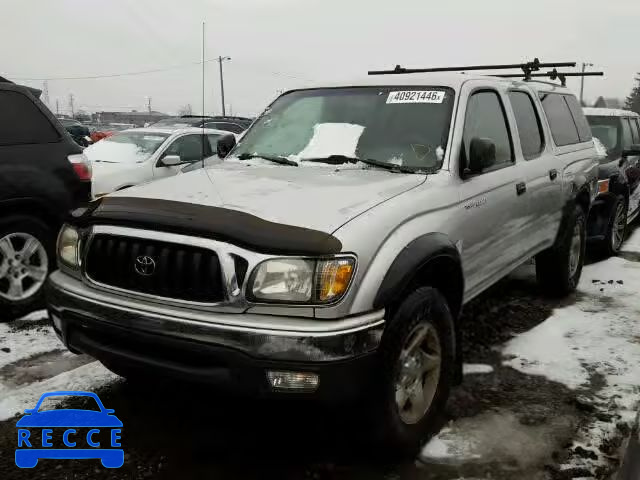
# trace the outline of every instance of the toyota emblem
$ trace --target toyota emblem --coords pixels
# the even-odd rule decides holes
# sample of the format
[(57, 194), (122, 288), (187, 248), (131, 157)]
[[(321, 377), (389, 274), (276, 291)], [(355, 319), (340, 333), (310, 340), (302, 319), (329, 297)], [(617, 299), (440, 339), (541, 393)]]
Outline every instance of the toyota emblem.
[(135, 261), (134, 267), (136, 272), (140, 275), (145, 276), (150, 276), (154, 274), (156, 267), (156, 262), (152, 257), (144, 255), (146, 256), (138, 256)]

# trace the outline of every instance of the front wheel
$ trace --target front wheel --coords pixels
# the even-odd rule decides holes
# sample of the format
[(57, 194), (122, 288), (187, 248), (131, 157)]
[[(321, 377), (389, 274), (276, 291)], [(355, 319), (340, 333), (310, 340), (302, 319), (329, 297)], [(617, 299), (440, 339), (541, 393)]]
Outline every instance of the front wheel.
[(422, 443), (440, 428), (445, 406), (455, 374), (455, 345), (454, 322), (444, 297), (438, 290), (430, 287), (421, 287), (410, 293), (400, 305), (388, 326), (381, 347), (381, 380), (375, 391), (376, 408), (372, 420), (376, 422), (380, 442), (389, 455), (413, 456)]
[(548, 293), (555, 296), (565, 296), (576, 289), (580, 278), (584, 262), (586, 242), (586, 218), (585, 213), (581, 207), (576, 205), (564, 230), (554, 246), (540, 253), (536, 258), (536, 275), (540, 287)]

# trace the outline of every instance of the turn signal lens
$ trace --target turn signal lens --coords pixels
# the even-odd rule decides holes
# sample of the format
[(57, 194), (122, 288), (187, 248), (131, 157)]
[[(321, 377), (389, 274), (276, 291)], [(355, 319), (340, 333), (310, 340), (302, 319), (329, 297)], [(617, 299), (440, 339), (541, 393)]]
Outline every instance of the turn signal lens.
[(346, 292), (351, 280), (354, 270), (354, 263), (353, 259), (339, 259), (335, 260), (322, 261), (318, 262), (317, 277), (317, 285), (318, 299), (322, 302), (329, 302), (339, 298)]
[(598, 193), (607, 193), (609, 190), (609, 182), (611, 182), (607, 179), (608, 180), (602, 180), (598, 182)]

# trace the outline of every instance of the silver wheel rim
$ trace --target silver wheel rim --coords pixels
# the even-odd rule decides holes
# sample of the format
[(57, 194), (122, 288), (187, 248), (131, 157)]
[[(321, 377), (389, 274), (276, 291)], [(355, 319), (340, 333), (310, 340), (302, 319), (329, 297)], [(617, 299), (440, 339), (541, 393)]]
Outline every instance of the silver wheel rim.
[(581, 254), (582, 247), (581, 236), (581, 227), (580, 223), (576, 223), (576, 225), (574, 226), (570, 250), (569, 262), (570, 278), (576, 275), (579, 266)]
[(618, 250), (622, 244), (624, 239), (624, 235), (626, 228), (626, 211), (624, 203), (619, 203), (616, 209), (612, 231), (611, 239), (612, 243), (613, 250)]
[(422, 322), (415, 327), (407, 337), (399, 358), (399, 365), (395, 388), (395, 400), (400, 418), (406, 424), (414, 424), (419, 422), (430, 408), (436, 393), (441, 371), (441, 347), (439, 338), (434, 326), (427, 322)]
[(5, 235), (0, 238), (0, 297), (13, 301), (18, 301), (26, 299), (37, 293), (44, 283), (48, 272), (48, 258), (45, 250), (40, 241), (31, 234), (18, 232)]

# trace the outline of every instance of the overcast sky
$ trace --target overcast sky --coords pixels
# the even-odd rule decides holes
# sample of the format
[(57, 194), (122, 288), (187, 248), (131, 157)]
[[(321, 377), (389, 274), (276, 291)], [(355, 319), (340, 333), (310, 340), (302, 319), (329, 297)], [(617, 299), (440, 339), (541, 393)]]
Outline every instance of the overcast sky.
[[(543, 61), (566, 61), (589, 62), (605, 72), (605, 78), (586, 78), (585, 99), (594, 100), (598, 95), (626, 97), (633, 85), (634, 73), (640, 71), (640, 0), (430, 0), (0, 0), (0, 75), (41, 89), (47, 77), (51, 109), (58, 98), (61, 112), (68, 112), (69, 94), (74, 94), (76, 108), (95, 110), (144, 110), (149, 96), (154, 110), (173, 113), (182, 105), (191, 104), (195, 113), (201, 111), (201, 23), (206, 22), (206, 59), (227, 55), (233, 59), (224, 63), (227, 108), (237, 114), (256, 115), (281, 91), (311, 82), (352, 78), (372, 68), (392, 67), (397, 64), (414, 67), (488, 63), (514, 63), (538, 57)], [(220, 92), (217, 62), (206, 62), (205, 112), (220, 112)], [(171, 68), (160, 72), (100, 79), (59, 80), (63, 77), (95, 76)], [(569, 85), (578, 93), (578, 81), (572, 80)]]

